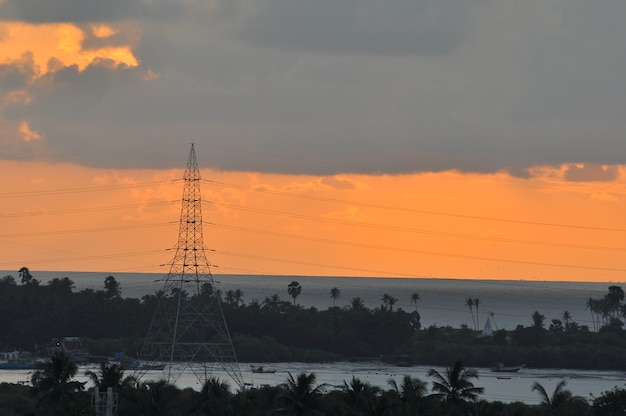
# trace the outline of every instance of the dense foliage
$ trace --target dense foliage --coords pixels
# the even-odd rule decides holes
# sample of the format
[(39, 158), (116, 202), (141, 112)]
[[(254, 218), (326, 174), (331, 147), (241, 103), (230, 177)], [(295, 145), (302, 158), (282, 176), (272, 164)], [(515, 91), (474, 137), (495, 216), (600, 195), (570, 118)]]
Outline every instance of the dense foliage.
[[(602, 416), (623, 415), (625, 390), (617, 388), (600, 396), (591, 403), (567, 390), (565, 381), (560, 382), (553, 392), (548, 392), (538, 383), (532, 388), (538, 392), (539, 404), (488, 402), (481, 399), (482, 389), (475, 371), (464, 367), (463, 362), (457, 361), (444, 373), (432, 372), (432, 389), (427, 389), (430, 382), (406, 376), (399, 383), (389, 379), (389, 389), (375, 386), (354, 377), (342, 386), (330, 388), (326, 385), (317, 383), (315, 373), (289, 374), (284, 384), (233, 391), (226, 382), (213, 378), (207, 379), (198, 391), (189, 388), (182, 390), (164, 381), (143, 382), (124, 376), (123, 371), (114, 364), (103, 364), (99, 373), (89, 373), (90, 383), (75, 382), (76, 369), (69, 355), (57, 352), (33, 374), (31, 386), (0, 383), (0, 414), (8, 416), (71, 415), (91, 415), (104, 414), (108, 405), (120, 416), (130, 415), (253, 416), (277, 415), (398, 416), (420, 415), (425, 416), (485, 415), (512, 416), (551, 415)], [(107, 394), (116, 395), (116, 400), (106, 401)]]
[[(282, 300), (277, 293), (245, 304), (243, 292), (239, 290), (222, 293), (205, 286), (200, 296), (219, 296), (239, 360), (245, 362), (354, 360), (376, 358), (393, 362), (398, 355), (409, 356), (415, 364), (444, 366), (460, 357), (471, 367), (487, 367), (499, 362), (537, 367), (626, 370), (626, 333), (621, 320), (626, 312), (623, 290), (616, 286), (611, 286), (606, 297), (598, 300), (589, 299), (588, 306), (596, 318), (592, 329), (576, 324), (564, 311), (563, 320), (555, 319), (546, 327), (545, 317), (537, 311), (529, 311), (533, 324), (527, 327), (519, 326), (513, 331), (499, 330), (488, 336), (482, 336), (481, 332), (470, 328), (431, 327), (421, 328), (417, 292), (409, 295), (416, 309), (408, 311), (394, 307), (397, 299), (381, 293), (381, 305), (375, 308), (366, 308), (360, 298), (354, 298), (346, 308), (333, 307), (323, 310), (302, 307), (297, 304), (297, 297), (303, 289), (296, 281), (284, 289), (293, 301)], [(159, 292), (136, 299), (122, 297), (122, 289), (113, 276), (105, 277), (102, 290), (87, 289), (75, 292), (74, 283), (66, 277), (55, 278), (42, 285), (26, 268), (21, 268), (17, 279), (9, 275), (0, 279), (0, 349), (6, 351), (16, 350), (31, 351), (46, 357), (46, 347), (53, 339), (68, 336), (79, 336), (88, 344), (91, 355), (110, 356), (118, 350), (132, 357), (138, 352), (159, 298), (174, 295)], [(328, 295), (334, 300), (340, 296), (339, 288), (332, 288)], [(480, 300), (472, 298), (471, 307), (477, 310)], [(190, 296), (186, 301), (199, 301)]]

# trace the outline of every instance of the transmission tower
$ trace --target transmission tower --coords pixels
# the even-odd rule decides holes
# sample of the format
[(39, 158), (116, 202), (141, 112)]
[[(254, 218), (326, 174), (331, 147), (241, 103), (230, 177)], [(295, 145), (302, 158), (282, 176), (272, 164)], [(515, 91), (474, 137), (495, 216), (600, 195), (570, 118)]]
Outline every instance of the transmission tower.
[(163, 372), (160, 376), (173, 383), (177, 381), (183, 373), (193, 372), (202, 386), (211, 375), (212, 371), (218, 366), (227, 373), (240, 388), (245, 387), (236, 356), (206, 255), (204, 247), (201, 209), (200, 176), (193, 143), (192, 144), (184, 176), (184, 185), (178, 239), (175, 256), (169, 264), (170, 270), (165, 279), (163, 290), (159, 292), (154, 316), (149, 328), (139, 360), (136, 376), (141, 379), (150, 371), (151, 376), (155, 369), (163, 368)]

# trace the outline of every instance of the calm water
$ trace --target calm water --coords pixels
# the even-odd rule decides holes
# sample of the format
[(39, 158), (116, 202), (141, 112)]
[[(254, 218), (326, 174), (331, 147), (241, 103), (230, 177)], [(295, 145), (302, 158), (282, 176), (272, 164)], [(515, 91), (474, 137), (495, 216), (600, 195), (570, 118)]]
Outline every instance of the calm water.
[[(592, 328), (591, 316), (585, 305), (588, 298), (602, 298), (612, 283), (585, 283), (563, 282), (430, 279), (336, 277), (309, 277), (230, 275), (216, 275), (214, 278), (218, 289), (223, 291), (241, 289), (244, 294), (244, 301), (248, 303), (254, 299), (262, 300), (277, 293), (282, 299), (292, 301), (287, 292), (287, 285), (295, 279), (302, 287), (302, 292), (296, 302), (302, 306), (323, 309), (333, 305), (329, 294), (330, 288), (338, 287), (342, 295), (336, 302), (336, 306), (347, 306), (354, 297), (360, 297), (368, 308), (380, 307), (382, 295), (386, 293), (398, 299), (395, 307), (413, 311), (415, 307), (410, 300), (411, 293), (416, 292), (421, 296), (417, 306), (424, 327), (432, 325), (459, 327), (463, 324), (473, 327), (472, 318), (465, 302), (468, 297), (480, 299), (479, 314), (481, 329), (489, 315), (493, 312), (492, 328), (514, 329), (519, 324), (528, 326), (532, 323), (531, 314), (536, 310), (545, 316), (547, 325), (554, 319), (561, 319), (563, 312), (568, 311), (574, 321)], [(123, 296), (139, 298), (162, 288), (164, 275), (159, 274), (49, 272), (30, 271), (42, 284), (55, 277), (68, 277), (75, 282), (77, 291), (85, 288), (102, 289), (106, 277), (111, 274), (121, 283)], [(17, 276), (17, 272), (1, 272), (3, 276), (7, 274)]]
[[(330, 288), (338, 287), (342, 295), (336, 302), (336, 306), (348, 306), (353, 297), (360, 297), (368, 308), (378, 307), (385, 293), (397, 298), (396, 308), (415, 310), (409, 298), (413, 292), (419, 293), (420, 299), (417, 306), (424, 326), (434, 325), (458, 327), (463, 324), (473, 325), (469, 309), (464, 305), (467, 297), (480, 298), (479, 314), (482, 326), (491, 311), (495, 320), (491, 323), (494, 328), (514, 329), (518, 324), (526, 326), (532, 324), (531, 315), (535, 310), (546, 316), (546, 323), (555, 318), (560, 319), (565, 310), (569, 311), (574, 321), (592, 327), (591, 317), (585, 306), (588, 297), (599, 298), (605, 295), (611, 283), (587, 283), (520, 281), (492, 281), (437, 279), (359, 278), (226, 275), (215, 275), (216, 286), (222, 291), (242, 289), (245, 303), (277, 294), (284, 300), (291, 300), (287, 293), (287, 285), (295, 279), (303, 288), (296, 302), (302, 306), (323, 309), (333, 305), (329, 294)], [(476, 384), (486, 388), (484, 399), (507, 402), (522, 401), (530, 404), (538, 402), (537, 395), (530, 390), (533, 382), (538, 380), (550, 393), (561, 379), (567, 379), (569, 389), (575, 394), (589, 398), (616, 387), (624, 387), (626, 383), (626, 372), (562, 370), (545, 370), (524, 368), (520, 373), (512, 374), (510, 379), (499, 379), (487, 369), (478, 369), (480, 378)], [(354, 375), (375, 385), (388, 388), (388, 379), (393, 378), (399, 381), (405, 373), (428, 382), (427, 372), (431, 367), (400, 368), (379, 363), (276, 363), (269, 366), (276, 370), (276, 374), (252, 374), (248, 364), (241, 364), (244, 381), (256, 386), (264, 384), (274, 385), (285, 382), (289, 373), (314, 372), (319, 383), (325, 383), (331, 386), (340, 386)], [(123, 296), (139, 298), (163, 287), (164, 274), (45, 272), (31, 271), (34, 277), (44, 283), (55, 277), (68, 277), (75, 282), (77, 291), (87, 288), (102, 289), (106, 277), (111, 274), (121, 283)], [(28, 380), (30, 371), (0, 371), (0, 381), (21, 382)], [(177, 383), (180, 387), (199, 388), (194, 375), (183, 375)], [(228, 376), (219, 370), (214, 375), (229, 380)], [(17, 278), (17, 272), (1, 272), (2, 276), (10, 274)], [(159, 378), (160, 372), (150, 377)]]
[[(508, 379), (497, 379), (498, 374), (478, 368), (479, 379), (474, 383), (478, 387), (485, 387), (485, 392), (481, 397), (488, 401), (514, 402), (518, 401), (530, 404), (540, 403), (537, 394), (531, 390), (532, 384), (536, 381), (542, 384), (550, 394), (562, 379), (567, 380), (567, 387), (572, 393), (586, 398), (590, 400), (617, 386), (622, 388), (626, 386), (626, 373), (606, 371), (547, 370), (525, 368), (516, 374), (505, 375)], [(427, 373), (432, 367), (441, 372), (445, 368), (420, 366), (409, 368), (401, 368), (375, 362), (365, 363), (354, 363), (340, 362), (338, 363), (280, 363), (266, 364), (265, 367), (276, 370), (275, 374), (255, 374), (250, 371), (249, 364), (241, 364), (242, 375), (245, 382), (257, 387), (264, 385), (274, 386), (286, 382), (289, 373), (296, 375), (302, 372), (315, 373), (317, 384), (327, 384), (328, 389), (342, 388), (344, 381), (349, 382), (353, 376), (385, 389), (390, 389), (389, 380), (394, 379), (399, 384), (404, 375), (410, 375), (428, 383), (429, 390), (431, 386)], [(0, 371), (0, 382), (28, 382), (33, 371), (22, 370)], [(192, 374), (184, 374), (176, 383), (181, 388), (190, 387), (198, 391), (201, 387), (196, 377)], [(84, 375), (87, 370), (98, 372), (97, 366), (81, 366), (77, 380), (85, 382), (89, 380)], [(223, 370), (215, 370), (213, 376), (227, 381), (233, 389), (235, 384)], [(158, 380), (162, 372), (147, 372), (143, 380)]]

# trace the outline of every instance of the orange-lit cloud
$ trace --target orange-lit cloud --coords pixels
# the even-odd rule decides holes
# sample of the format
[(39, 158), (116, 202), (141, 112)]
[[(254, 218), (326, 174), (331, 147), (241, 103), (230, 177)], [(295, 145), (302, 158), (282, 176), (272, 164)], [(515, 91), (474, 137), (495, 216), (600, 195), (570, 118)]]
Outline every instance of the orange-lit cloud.
[(23, 141), (27, 142), (43, 140), (43, 136), (30, 128), (29, 124), (25, 120), (19, 124), (19, 133)]
[[(75, 25), (67, 23), (38, 25), (15, 22), (7, 22), (3, 23), (4, 31), (4, 36), (0, 36), (0, 62), (14, 62), (20, 60), (26, 50), (32, 53), (35, 65), (39, 68), (41, 76), (54, 68), (49, 66), (50, 62), (56, 61), (66, 66), (77, 65), (80, 70), (99, 60), (109, 60), (115, 65), (137, 66), (138, 62), (132, 50), (134, 44), (129, 44), (121, 46), (105, 46), (92, 49), (85, 48), (83, 44), (87, 35), (84, 30)], [(95, 26), (91, 29), (94, 36), (101, 38), (106, 38), (117, 34), (116, 30), (109, 26), (100, 24)]]

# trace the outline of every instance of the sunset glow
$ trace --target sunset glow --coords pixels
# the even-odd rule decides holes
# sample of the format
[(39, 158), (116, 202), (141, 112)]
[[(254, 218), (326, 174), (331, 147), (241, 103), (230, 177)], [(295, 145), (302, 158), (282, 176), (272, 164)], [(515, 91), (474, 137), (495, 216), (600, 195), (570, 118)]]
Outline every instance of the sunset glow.
[(547, 12), (542, 2), (505, 1), (486, 5), (456, 0), (458, 8), (392, 0), (383, 10), (376, 3), (317, 4), (283, 7), (283, 2), (242, 0), (232, 7), (216, 2), (113, 2), (93, 8), (78, 2), (70, 9), (54, 2), (44, 9), (31, 2), (0, 1), (0, 219), (2, 225), (0, 269), (163, 272), (177, 239), (183, 171), (191, 143), (196, 143), (203, 179), (205, 241), (215, 273), (602, 281), (626, 281), (626, 140), (624, 65), (626, 52), (623, 23), (610, 18), (626, 13), (620, 2), (593, 8), (559, 0)]
[[(375, 276), (384, 277), (424, 277), (545, 280), (622, 281), (625, 269), (622, 263), (626, 233), (623, 181), (601, 184), (564, 182), (557, 172), (543, 169), (544, 176), (524, 180), (505, 174), (483, 175), (452, 172), (405, 175), (288, 176), (244, 172), (231, 174), (203, 169), (203, 206), (205, 241), (215, 273)], [(0, 268), (11, 270), (27, 265), (35, 270), (167, 272), (158, 266), (168, 261), (177, 239), (182, 170), (158, 171), (141, 170), (121, 171), (86, 169), (77, 166), (3, 162), (2, 168), (6, 174), (2, 194), (4, 231), (2, 241), (3, 261)]]
[[(133, 53), (130, 46), (112, 47), (104, 47), (91, 50), (83, 47), (85, 36), (84, 31), (75, 25), (65, 23), (36, 25), (21, 23), (4, 23), (5, 36), (0, 38), (0, 62), (9, 62), (22, 60), (26, 52), (32, 54), (34, 64), (38, 69), (39, 75), (44, 75), (51, 70), (55, 70), (55, 65), (50, 66), (51, 59), (57, 60), (65, 66), (76, 65), (82, 70), (99, 58), (110, 60), (116, 65), (138, 66), (138, 62)], [(112, 36), (116, 33), (112, 28), (104, 25), (100, 25), (93, 28), (94, 37), (105, 38)]]

